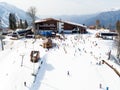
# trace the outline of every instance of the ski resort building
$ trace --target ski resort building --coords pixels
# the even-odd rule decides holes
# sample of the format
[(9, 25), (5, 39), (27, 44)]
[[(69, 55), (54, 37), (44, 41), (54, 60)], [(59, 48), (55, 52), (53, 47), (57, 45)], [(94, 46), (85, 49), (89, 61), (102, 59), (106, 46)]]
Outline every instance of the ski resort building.
[(85, 26), (81, 24), (71, 22), (67, 21), (64, 21), (52, 18), (48, 18), (44, 19), (35, 21), (35, 27), (38, 32), (51, 31), (60, 33), (63, 32), (70, 32), (74, 33), (75, 32), (82, 33), (86, 33), (86, 26)]

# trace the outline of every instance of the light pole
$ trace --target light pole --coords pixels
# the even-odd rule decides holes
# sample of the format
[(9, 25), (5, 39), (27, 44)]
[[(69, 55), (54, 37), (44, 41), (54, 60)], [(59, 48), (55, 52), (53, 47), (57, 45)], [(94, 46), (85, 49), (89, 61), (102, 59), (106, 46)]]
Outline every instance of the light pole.
[(25, 42), (25, 47), (26, 49), (26, 45), (27, 41), (25, 39), (24, 44)]
[(23, 64), (23, 60), (25, 55), (26, 54), (22, 53), (19, 55), (22, 57), (21, 66), (22, 68)]
[(36, 58), (34, 56), (34, 52), (35, 54), (34, 50), (34, 46), (35, 40), (32, 42), (33, 46), (33, 54), (32, 52), (33, 56), (32, 54), (33, 66), (33, 71), (32, 75), (35, 76), (36, 76), (35, 71), (35, 60)]
[[(36, 76), (35, 71), (35, 64), (34, 60), (35, 62), (35, 58), (36, 57), (32, 56), (33, 64), (33, 71), (32, 75), (35, 76)], [(33, 53), (34, 55), (34, 50)]]

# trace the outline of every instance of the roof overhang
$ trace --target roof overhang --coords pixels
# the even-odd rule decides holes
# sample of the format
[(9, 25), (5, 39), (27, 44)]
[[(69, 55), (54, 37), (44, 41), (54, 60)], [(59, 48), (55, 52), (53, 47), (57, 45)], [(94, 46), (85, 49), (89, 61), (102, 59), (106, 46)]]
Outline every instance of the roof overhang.
[(86, 26), (81, 24), (68, 21), (64, 21), (60, 19), (59, 21), (59, 19), (51, 18), (47, 18), (43, 19), (37, 20), (36, 19), (35, 24), (39, 23), (46, 22), (50, 20), (53, 20), (59, 22), (65, 23), (76, 26), (86, 28)]

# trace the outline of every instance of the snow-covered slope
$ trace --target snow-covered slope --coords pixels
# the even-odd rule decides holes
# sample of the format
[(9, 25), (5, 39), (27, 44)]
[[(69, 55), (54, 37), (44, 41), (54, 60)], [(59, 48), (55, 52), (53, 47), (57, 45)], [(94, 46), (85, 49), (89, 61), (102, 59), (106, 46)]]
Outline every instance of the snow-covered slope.
[(5, 27), (7, 27), (9, 24), (9, 19), (8, 21), (9, 17), (10, 12), (11, 13), (15, 13), (16, 17), (17, 20), (21, 19), (25, 20), (29, 20), (30, 18), (25, 11), (22, 10), (14, 6), (4, 2), (0, 2), (0, 18), (2, 22), (2, 26)]
[[(89, 33), (81, 35), (77, 34), (65, 34), (65, 40), (61, 40), (57, 38), (51, 40), (58, 46), (52, 48), (48, 50), (42, 47), (41, 47), (43, 40), (37, 38), (35, 42), (34, 39), (28, 39), (12, 40), (8, 39), (11, 37), (7, 36), (6, 36), (4, 48), (4, 52), (0, 50), (0, 90), (120, 90), (120, 77), (110, 68), (105, 64), (101, 64), (101, 60), (104, 60), (108, 62), (115, 68), (120, 71), (120, 66), (114, 63), (112, 56), (109, 61), (108, 59), (107, 61), (108, 55), (106, 54), (109, 50), (112, 50), (111, 55), (115, 54), (114, 53), (114, 47), (111, 45), (115, 42), (112, 40), (104, 40), (99, 38), (95, 38), (94, 35), (97, 31), (92, 30), (91, 32), (89, 29)], [(31, 50), (38, 50), (40, 53), (40, 61), (34, 64), (30, 61), (30, 54)], [(37, 75), (33, 77), (33, 73)], [(26, 45), (25, 43), (26, 40)]]

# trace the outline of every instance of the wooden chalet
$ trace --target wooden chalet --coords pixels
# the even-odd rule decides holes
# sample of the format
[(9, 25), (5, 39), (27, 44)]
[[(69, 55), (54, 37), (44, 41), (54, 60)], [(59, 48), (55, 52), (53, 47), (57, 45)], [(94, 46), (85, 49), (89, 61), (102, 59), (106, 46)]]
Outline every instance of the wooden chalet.
[(59, 32), (59, 33), (61, 32), (65, 32), (70, 31), (70, 32), (77, 31), (80, 33), (86, 33), (86, 26), (80, 24), (67, 21), (64, 21), (52, 18), (48, 18), (44, 19), (35, 21), (35, 27), (38, 32), (41, 31), (48, 31)]

